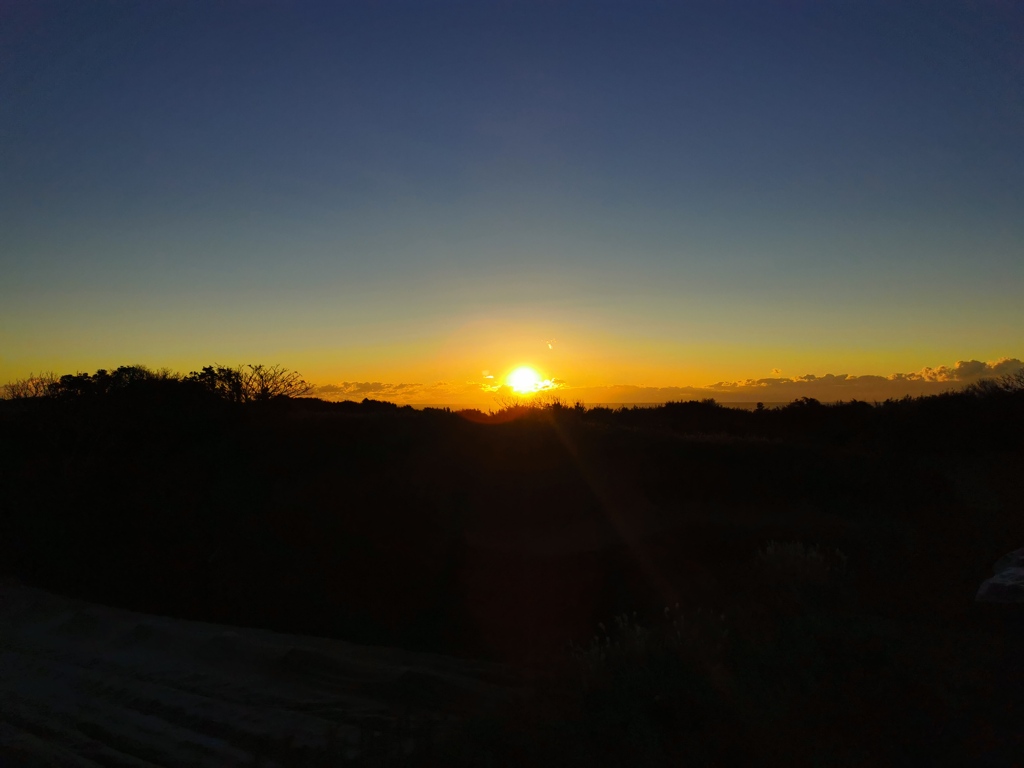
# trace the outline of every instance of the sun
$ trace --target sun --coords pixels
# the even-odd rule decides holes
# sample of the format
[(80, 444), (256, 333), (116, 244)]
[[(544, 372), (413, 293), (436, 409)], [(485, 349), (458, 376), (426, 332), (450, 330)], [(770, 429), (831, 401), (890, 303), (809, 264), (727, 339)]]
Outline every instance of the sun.
[(532, 393), (538, 391), (542, 386), (542, 378), (535, 370), (527, 366), (521, 366), (509, 373), (506, 379), (506, 383), (517, 393), (522, 394)]

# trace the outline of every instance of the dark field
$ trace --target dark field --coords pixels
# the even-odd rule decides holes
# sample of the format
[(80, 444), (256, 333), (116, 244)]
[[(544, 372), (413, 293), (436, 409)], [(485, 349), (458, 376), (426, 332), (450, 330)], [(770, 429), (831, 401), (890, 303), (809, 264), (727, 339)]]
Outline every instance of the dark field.
[[(1007, 383), (930, 398), (824, 406), (811, 400), (752, 412), (691, 401), (651, 409), (513, 408), (491, 415), (283, 398), (239, 404), (176, 381), (144, 380), (106, 391), (0, 402), (0, 560), (5, 576), (57, 592), (131, 610), (501, 662), (517, 672), (531, 693), (521, 704), (471, 722), (440, 754), (377, 755), (385, 764), (834, 765), (1018, 765), (1024, 752), (1024, 635), (1014, 606), (975, 605), (974, 595), (996, 559), (1024, 544), (1024, 391)], [(327, 753), (282, 764), (340, 764)]]

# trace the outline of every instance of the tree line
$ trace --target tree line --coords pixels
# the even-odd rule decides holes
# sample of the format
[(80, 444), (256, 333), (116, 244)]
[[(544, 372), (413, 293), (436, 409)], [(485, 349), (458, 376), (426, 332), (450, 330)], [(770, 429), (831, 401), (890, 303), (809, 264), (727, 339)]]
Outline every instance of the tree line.
[(260, 402), (282, 397), (299, 397), (309, 395), (314, 389), (313, 385), (305, 381), (299, 373), (279, 365), (249, 364), (226, 366), (215, 363), (184, 375), (166, 368), (154, 370), (144, 365), (120, 366), (112, 370), (100, 369), (93, 373), (78, 373), (59, 376), (49, 373), (34, 375), (5, 384), (2, 389), (2, 399), (15, 400), (42, 398), (72, 400), (109, 395), (130, 390), (151, 392), (173, 389), (211, 394), (222, 400), (235, 403)]

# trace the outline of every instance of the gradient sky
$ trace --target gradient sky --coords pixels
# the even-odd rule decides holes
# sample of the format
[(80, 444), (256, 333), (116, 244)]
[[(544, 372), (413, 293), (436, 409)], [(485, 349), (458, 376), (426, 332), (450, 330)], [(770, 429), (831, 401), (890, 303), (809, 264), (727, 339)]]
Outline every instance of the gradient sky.
[(48, 369), (59, 373), (138, 363), (187, 371), (209, 363), (281, 363), (338, 392), (389, 392), (396, 400), (462, 401), (522, 363), (593, 397), (605, 385), (662, 388), (829, 374), (886, 376), (1024, 356), (1024, 7), (1016, 2), (344, 2), (147, 2), (0, 3), (0, 382)]

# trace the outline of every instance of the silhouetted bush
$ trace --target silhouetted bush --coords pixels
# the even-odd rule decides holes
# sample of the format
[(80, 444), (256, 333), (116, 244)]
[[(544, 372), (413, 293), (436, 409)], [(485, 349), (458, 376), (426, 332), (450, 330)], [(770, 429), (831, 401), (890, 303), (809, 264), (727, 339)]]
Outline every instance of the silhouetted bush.
[(0, 392), (0, 399), (15, 400), (44, 397), (52, 395), (58, 379), (54, 373), (46, 372), (38, 375), (32, 374), (26, 378), (13, 381), (5, 384)]

